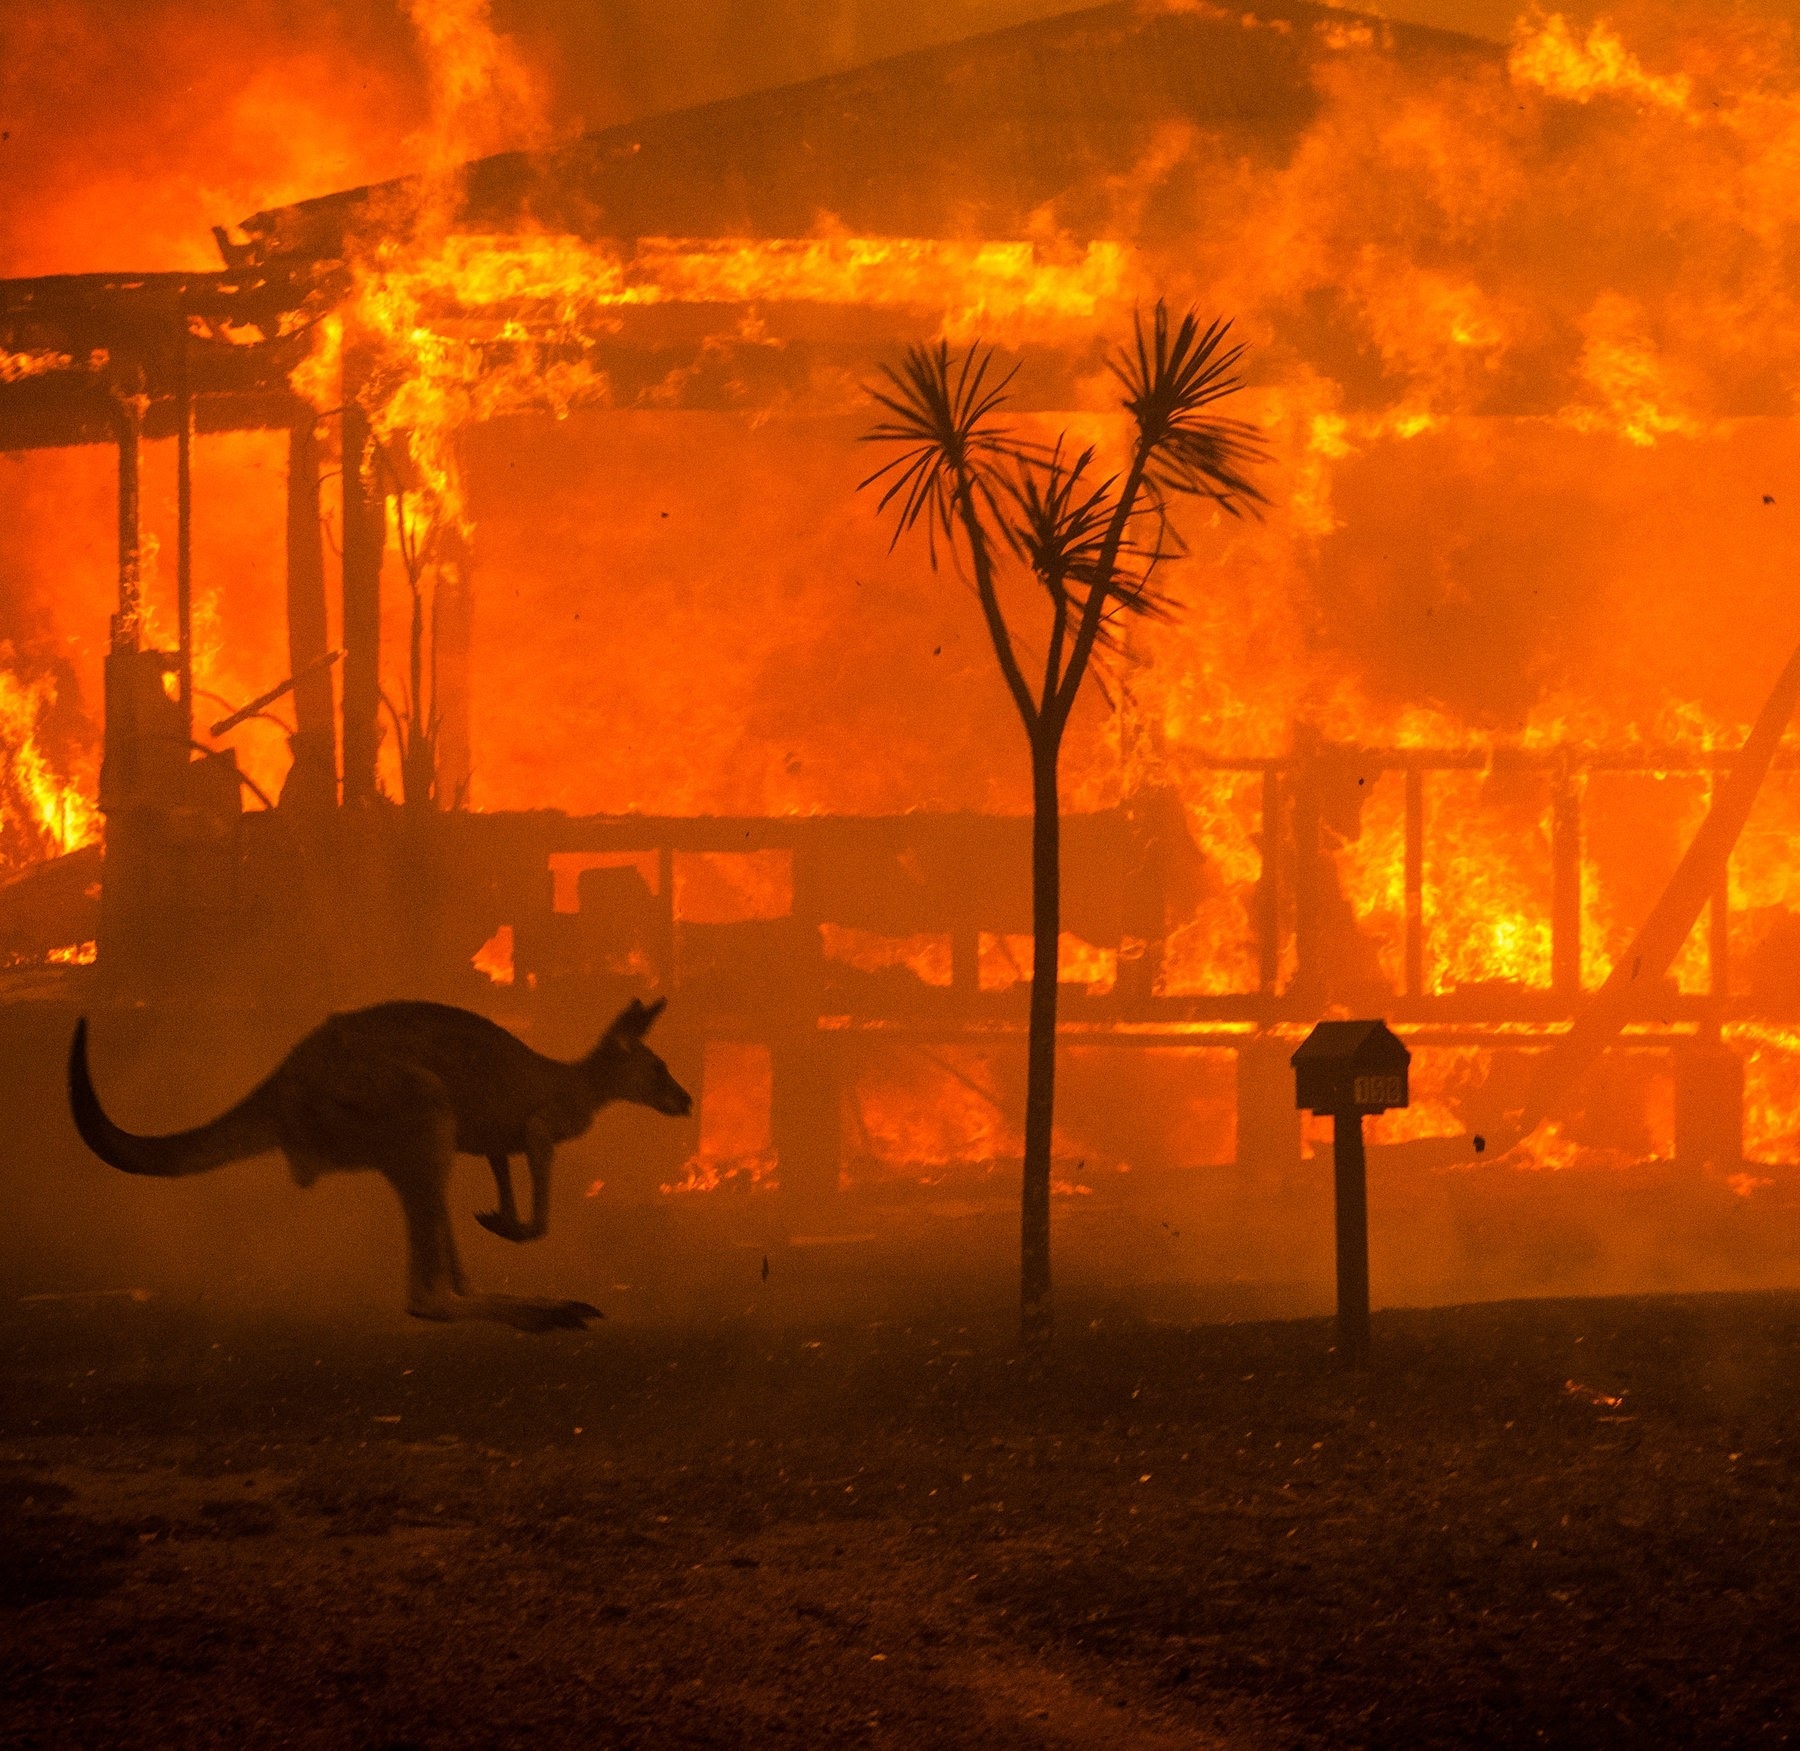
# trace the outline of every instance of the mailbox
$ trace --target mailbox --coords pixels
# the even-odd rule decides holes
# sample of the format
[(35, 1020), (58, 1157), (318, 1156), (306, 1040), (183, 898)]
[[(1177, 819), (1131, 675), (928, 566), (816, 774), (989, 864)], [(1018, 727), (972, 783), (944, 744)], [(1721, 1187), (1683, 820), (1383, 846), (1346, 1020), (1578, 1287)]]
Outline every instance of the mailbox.
[(1299, 1108), (1321, 1113), (1360, 1115), (1407, 1107), (1410, 1052), (1381, 1020), (1321, 1021), (1289, 1060), (1296, 1074), (1296, 1103)]

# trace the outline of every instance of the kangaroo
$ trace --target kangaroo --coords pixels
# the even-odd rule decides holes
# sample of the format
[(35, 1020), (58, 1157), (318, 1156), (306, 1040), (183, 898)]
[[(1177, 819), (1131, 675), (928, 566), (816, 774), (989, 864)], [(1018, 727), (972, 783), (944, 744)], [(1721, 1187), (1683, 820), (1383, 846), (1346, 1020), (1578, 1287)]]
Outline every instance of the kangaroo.
[[(537, 1238), (547, 1229), (552, 1159), (557, 1145), (587, 1132), (601, 1106), (624, 1099), (676, 1118), (692, 1112), (692, 1099), (643, 1040), (665, 1003), (632, 1001), (586, 1056), (570, 1064), (542, 1056), (495, 1023), (461, 1008), (427, 1002), (393, 1002), (331, 1017), (302, 1039), (259, 1086), (211, 1123), (165, 1136), (137, 1136), (114, 1125), (101, 1107), (88, 1070), (86, 1018), (76, 1024), (69, 1060), (69, 1094), (75, 1126), (88, 1147), (107, 1164), (130, 1173), (171, 1178), (196, 1174), (276, 1149), (285, 1154), (294, 1182), (305, 1189), (326, 1173), (371, 1170), (382, 1173), (400, 1197), (408, 1234), (408, 1312), (425, 1320), (490, 1319), (530, 1331), (582, 1327), (601, 1312), (585, 1302), (476, 1293), (469, 1288), (457, 1255), (446, 1198), (456, 1153), (485, 1156), (496, 1178), (497, 1208), (476, 1216), (486, 1229), (516, 1243)], [(514, 1201), (510, 1157), (523, 1153), (533, 1182), (531, 1220), (522, 1223)]]

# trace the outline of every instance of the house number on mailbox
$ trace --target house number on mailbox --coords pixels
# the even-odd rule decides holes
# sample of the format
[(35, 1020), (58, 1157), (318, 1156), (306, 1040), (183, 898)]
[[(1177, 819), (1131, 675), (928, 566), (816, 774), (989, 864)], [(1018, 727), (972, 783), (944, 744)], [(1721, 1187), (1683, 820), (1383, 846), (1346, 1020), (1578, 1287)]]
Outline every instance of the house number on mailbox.
[(1354, 1078), (1353, 1095), (1356, 1106), (1388, 1105), (1397, 1106), (1404, 1103), (1403, 1081), (1399, 1075), (1365, 1075)]

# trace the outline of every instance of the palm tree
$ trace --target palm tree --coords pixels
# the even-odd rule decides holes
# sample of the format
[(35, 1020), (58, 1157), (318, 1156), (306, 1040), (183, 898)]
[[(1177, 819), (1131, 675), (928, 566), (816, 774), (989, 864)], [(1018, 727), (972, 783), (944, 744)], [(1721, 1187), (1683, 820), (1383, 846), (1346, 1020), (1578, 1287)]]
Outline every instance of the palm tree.
[[(1191, 310), (1173, 329), (1160, 301), (1148, 326), (1138, 316), (1132, 344), (1110, 362), (1135, 432), (1123, 471), (1102, 478), (1091, 447), (1068, 459), (1062, 442), (1049, 449), (1020, 439), (1000, 418), (1012, 374), (996, 378), (994, 349), (978, 343), (954, 361), (945, 342), (911, 347), (899, 371), (884, 367), (887, 385), (870, 391), (888, 415), (865, 435), (868, 441), (898, 445), (900, 453), (861, 484), (884, 483), (878, 511), (897, 506), (893, 542), (923, 522), (933, 568), (940, 536), (954, 555), (961, 540), (998, 663), (1028, 737), (1033, 779), (1033, 958), (1021, 1218), (1021, 1319), (1027, 1343), (1043, 1342), (1051, 1330), (1049, 1213), (1060, 931), (1059, 762), (1064, 733), (1096, 646), (1112, 635), (1122, 615), (1165, 615), (1172, 605), (1151, 586), (1158, 564), (1178, 543), (1167, 517), (1172, 497), (1205, 497), (1236, 518), (1266, 501), (1245, 471), (1267, 458), (1255, 427), (1208, 411), (1240, 387), (1241, 344), (1228, 344), (1229, 323), (1216, 321), (1203, 329)], [(1048, 596), (1050, 623), (1041, 680), (1034, 691), (995, 588), (996, 568), (1009, 554), (1027, 567)]]

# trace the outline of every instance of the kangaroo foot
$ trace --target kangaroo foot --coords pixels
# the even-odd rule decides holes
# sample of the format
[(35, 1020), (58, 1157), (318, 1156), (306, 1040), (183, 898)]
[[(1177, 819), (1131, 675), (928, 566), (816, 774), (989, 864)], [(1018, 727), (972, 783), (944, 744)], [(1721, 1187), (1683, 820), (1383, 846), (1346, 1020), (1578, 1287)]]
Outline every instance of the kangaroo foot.
[(580, 1300), (525, 1297), (496, 1294), (469, 1296), (469, 1302), (481, 1304), (470, 1316), (492, 1319), (526, 1331), (537, 1332), (561, 1329), (584, 1329), (589, 1321), (604, 1318), (602, 1311)]
[(439, 1295), (412, 1301), (407, 1309), (412, 1316), (435, 1321), (490, 1320), (532, 1332), (566, 1329), (583, 1330), (589, 1321), (604, 1318), (602, 1311), (580, 1300), (510, 1296), (503, 1294), (468, 1293)]
[(535, 1237), (533, 1231), (513, 1217), (499, 1210), (476, 1213), (475, 1219), (483, 1227), (502, 1238), (514, 1242), (521, 1242)]

